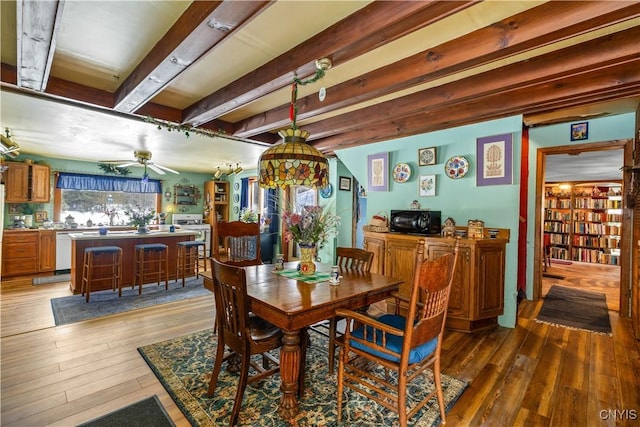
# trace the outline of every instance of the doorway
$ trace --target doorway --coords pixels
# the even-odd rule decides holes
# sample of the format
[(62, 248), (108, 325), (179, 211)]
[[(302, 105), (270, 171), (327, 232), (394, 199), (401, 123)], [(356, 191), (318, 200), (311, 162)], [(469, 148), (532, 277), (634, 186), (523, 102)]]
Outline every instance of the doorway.
[[(622, 287), (630, 284), (622, 278), (622, 274), (624, 262), (621, 256), (615, 265), (610, 265), (607, 260), (602, 263), (588, 262), (578, 256), (569, 243), (573, 243), (575, 238), (576, 246), (582, 245), (580, 235), (573, 236), (574, 224), (569, 221), (564, 226), (567, 231), (566, 236), (556, 236), (558, 242), (562, 237), (567, 245), (567, 254), (556, 254), (556, 262), (552, 257), (548, 263), (544, 246), (545, 220), (549, 212), (545, 212), (545, 183), (550, 182), (559, 184), (561, 181), (603, 183), (611, 181), (622, 184), (623, 175), (620, 169), (624, 164), (624, 146), (630, 141), (611, 141), (602, 143), (584, 144), (572, 146), (552, 147), (538, 150), (538, 165), (536, 181), (537, 201), (536, 227), (539, 231), (536, 235), (536, 265), (534, 269), (534, 300), (544, 297), (552, 284), (603, 293), (607, 296), (607, 303), (610, 310), (625, 311), (629, 306), (629, 301), (624, 301), (628, 294)], [(597, 170), (605, 158), (614, 159), (609, 169), (618, 172), (618, 175), (605, 177), (598, 175)], [(577, 170), (571, 170), (572, 159), (578, 164), (582, 161), (601, 157), (601, 163), (595, 166), (577, 166)], [(578, 214), (568, 210), (559, 217), (569, 220)], [(623, 246), (626, 233), (620, 233), (619, 247)], [(622, 317), (628, 317), (628, 313), (621, 313)], [(558, 173), (558, 163), (563, 170)], [(565, 171), (566, 177), (558, 178)], [(596, 192), (600, 187), (593, 185)], [(587, 153), (581, 158), (581, 153)], [(563, 162), (556, 162), (560, 158)]]

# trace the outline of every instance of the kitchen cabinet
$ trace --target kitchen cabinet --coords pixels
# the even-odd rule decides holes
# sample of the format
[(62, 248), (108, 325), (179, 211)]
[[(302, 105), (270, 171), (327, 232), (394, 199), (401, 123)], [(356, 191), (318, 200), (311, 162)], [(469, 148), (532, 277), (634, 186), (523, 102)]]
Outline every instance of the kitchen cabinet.
[(50, 170), (49, 166), (43, 165), (13, 162), (6, 162), (8, 168), (5, 174), (6, 203), (48, 203), (50, 200)]
[(42, 273), (55, 271), (56, 267), (56, 230), (39, 230), (38, 248), (39, 262), (39, 272)]
[[(460, 239), (459, 255), (450, 297), (446, 324), (448, 328), (469, 332), (496, 325), (498, 316), (503, 313), (504, 303), (504, 282), (506, 245), (509, 240), (509, 230), (499, 229), (499, 238)], [(430, 259), (452, 251), (455, 239), (451, 238), (390, 233), (364, 232), (365, 249), (374, 252), (374, 265), (377, 255), (384, 260), (384, 274), (390, 277), (396, 277), (405, 281), (399, 288), (400, 293), (408, 296), (414, 279), (416, 248), (420, 239), (425, 240), (425, 253)], [(388, 303), (388, 311), (393, 312), (395, 308), (391, 299)]]
[(2, 255), (2, 278), (30, 274), (35, 274), (39, 272), (38, 252), (39, 244), (39, 234), (38, 230), (3, 230)]

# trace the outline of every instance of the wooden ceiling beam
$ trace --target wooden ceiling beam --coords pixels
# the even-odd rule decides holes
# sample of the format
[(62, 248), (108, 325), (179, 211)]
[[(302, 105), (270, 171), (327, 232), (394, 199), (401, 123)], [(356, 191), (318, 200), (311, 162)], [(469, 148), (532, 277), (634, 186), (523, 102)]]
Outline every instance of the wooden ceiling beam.
[(17, 62), (17, 86), (37, 91), (44, 91), (47, 85), (56, 44), (56, 37), (60, 24), (64, 4), (64, 0), (48, 1), (17, 0), (16, 4)]
[(428, 109), (438, 108), (449, 105), (458, 105), (480, 97), (507, 91), (514, 88), (521, 88), (542, 83), (559, 81), (603, 67), (609, 68), (638, 58), (637, 40), (640, 39), (640, 27), (635, 27), (624, 31), (592, 40), (581, 45), (579, 49), (570, 47), (546, 54), (527, 61), (523, 61), (418, 92), (358, 110), (303, 126), (311, 135), (308, 140), (320, 139), (365, 126), (369, 123), (388, 120), (393, 117), (400, 117), (415, 114)]
[(361, 145), (460, 126), (467, 124), (520, 114), (553, 110), (559, 107), (569, 107), (606, 100), (640, 95), (640, 58), (614, 67), (597, 69), (585, 74), (553, 82), (547, 82), (477, 97), (466, 102), (427, 109), (413, 114), (377, 122), (311, 143), (316, 148), (324, 152), (332, 152), (339, 149)]
[(236, 32), (265, 9), (272, 2), (266, 1), (225, 1), (221, 2), (197, 1), (191, 4), (121, 85), (115, 93), (115, 110), (123, 112), (134, 112), (155, 96), (174, 79), (204, 55)]
[[(298, 120), (302, 120), (321, 114), (367, 101), (494, 61), (506, 58), (532, 49), (561, 41), (596, 29), (640, 16), (640, 4), (591, 2), (550, 2), (511, 17), (479, 30), (429, 49), (387, 66), (329, 88), (330, 95), (323, 102), (314, 94), (297, 100)], [(279, 129), (287, 125), (289, 103), (238, 122), (234, 135), (246, 138), (258, 133)]]
[(354, 58), (367, 51), (396, 39), (472, 5), (478, 2), (476, 0), (456, 2), (373, 2), (319, 34), (305, 41), (281, 55), (219, 90), (210, 94), (185, 109), (184, 123), (189, 123), (196, 126), (221, 116), (267, 94), (291, 84), (295, 75), (303, 79), (315, 73), (315, 60), (325, 57), (331, 57), (334, 66)]

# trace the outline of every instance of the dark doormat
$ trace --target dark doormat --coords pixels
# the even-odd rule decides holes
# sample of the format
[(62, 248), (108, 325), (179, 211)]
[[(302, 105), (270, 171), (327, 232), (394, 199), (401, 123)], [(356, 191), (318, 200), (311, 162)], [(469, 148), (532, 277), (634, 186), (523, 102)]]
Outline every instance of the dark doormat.
[(575, 329), (607, 334), (611, 335), (611, 328), (608, 310), (606, 302), (606, 295), (602, 293), (583, 291), (576, 289), (553, 285), (547, 295), (544, 299), (542, 307), (536, 319), (537, 321), (550, 324), (554, 326), (561, 326)]
[(122, 426), (133, 427), (175, 427), (175, 425), (164, 409), (157, 396), (155, 395), (95, 419), (79, 425), (78, 427), (118, 427)]

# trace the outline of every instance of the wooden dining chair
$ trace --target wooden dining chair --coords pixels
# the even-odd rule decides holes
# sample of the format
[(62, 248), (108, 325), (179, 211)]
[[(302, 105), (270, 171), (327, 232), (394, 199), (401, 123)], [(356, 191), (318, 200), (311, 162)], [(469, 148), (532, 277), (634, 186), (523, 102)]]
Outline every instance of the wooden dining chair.
[[(374, 253), (363, 249), (346, 247), (336, 247), (336, 265), (339, 266), (340, 270), (349, 269), (365, 272), (370, 272)], [(328, 354), (328, 365), (329, 373), (333, 373), (335, 364), (335, 355), (337, 346), (336, 337), (340, 334), (337, 328), (338, 322), (342, 319), (338, 316), (331, 317), (331, 319), (312, 325), (310, 329), (328, 337), (329, 341)], [(358, 312), (365, 313), (369, 307), (364, 307)]]
[(248, 223), (240, 221), (233, 221), (229, 222), (220, 222), (216, 223), (212, 241), (213, 256), (230, 265), (243, 266), (257, 265), (262, 264), (260, 246), (260, 227), (259, 223)]
[[(375, 319), (349, 309), (336, 309), (336, 315), (344, 317), (347, 322), (345, 334), (338, 339), (342, 341), (339, 358), (337, 399), (338, 421), (342, 420), (343, 391), (345, 386), (364, 395), (390, 410), (399, 414), (399, 426), (407, 426), (407, 420), (417, 413), (435, 394), (439, 405), (442, 423), (445, 424), (445, 408), (440, 375), (440, 357), (449, 297), (458, 255), (459, 239), (455, 240), (451, 252), (436, 259), (424, 259), (424, 240), (419, 241), (417, 250), (415, 276), (409, 298), (395, 292), (396, 307), (403, 303), (407, 308), (407, 315), (387, 314)], [(412, 396), (406, 396), (409, 383), (423, 384), (417, 382), (428, 367), (432, 370), (435, 387), (433, 391), (418, 401)], [(388, 375), (390, 370), (396, 373), (395, 380)], [(358, 325), (352, 332), (351, 327), (355, 321)], [(376, 365), (384, 369), (376, 369)]]
[[(244, 269), (222, 263), (215, 259), (211, 259), (211, 264), (213, 275), (213, 285), (216, 307), (216, 317), (219, 330), (216, 356), (213, 370), (207, 393), (207, 397), (213, 397), (222, 363), (232, 357), (240, 357), (240, 375), (229, 426), (236, 425), (240, 410), (246, 385), (259, 381), (279, 371), (279, 360), (268, 352), (278, 348), (282, 345), (282, 331), (270, 323), (261, 318), (250, 313), (246, 285), (246, 275)], [(251, 360), (251, 355), (262, 354), (262, 365)], [(257, 371), (255, 375), (249, 376), (249, 366)], [(225, 346), (232, 350), (225, 354)]]

